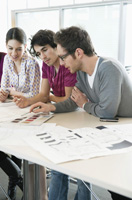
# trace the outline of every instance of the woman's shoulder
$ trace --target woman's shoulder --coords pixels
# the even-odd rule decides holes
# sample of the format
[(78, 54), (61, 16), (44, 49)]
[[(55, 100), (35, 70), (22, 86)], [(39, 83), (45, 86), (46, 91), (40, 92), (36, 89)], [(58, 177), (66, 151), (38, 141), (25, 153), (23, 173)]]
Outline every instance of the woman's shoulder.
[(25, 52), (22, 58), (22, 59), (27, 61), (27, 63), (32, 64), (36, 64), (34, 65), (38, 64), (37, 60), (33, 57), (26, 53)]
[(5, 62), (9, 64), (13, 62), (12, 61), (7, 53), (4, 57), (4, 64)]

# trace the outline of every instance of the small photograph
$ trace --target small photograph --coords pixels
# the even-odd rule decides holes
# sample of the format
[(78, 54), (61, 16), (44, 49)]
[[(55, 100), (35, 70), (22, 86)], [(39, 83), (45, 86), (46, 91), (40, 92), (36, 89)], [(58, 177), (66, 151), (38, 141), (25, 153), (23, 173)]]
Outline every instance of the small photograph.
[(34, 114), (30, 113), (31, 114), (26, 114), (28, 115), (23, 117), (17, 118), (11, 121), (11, 123), (15, 123), (19, 124), (18, 123), (22, 125), (32, 125), (30, 126), (35, 125), (37, 126), (42, 124), (48, 120), (53, 117), (53, 115), (45, 113)]

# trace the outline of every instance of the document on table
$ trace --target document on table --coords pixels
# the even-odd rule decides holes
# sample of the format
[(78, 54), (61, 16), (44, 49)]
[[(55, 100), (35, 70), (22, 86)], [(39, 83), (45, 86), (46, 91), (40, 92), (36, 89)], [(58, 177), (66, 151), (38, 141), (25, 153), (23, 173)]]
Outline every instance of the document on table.
[[(28, 128), (25, 126), (21, 126), (18, 124), (13, 124), (9, 123), (11, 124), (3, 124), (3, 126), (0, 126), (0, 144), (1, 146), (6, 145), (15, 145), (17, 146), (23, 144), (24, 146), (24, 144), (28, 145), (27, 140), (31, 140), (30, 139), (31, 136), (35, 136), (38, 132), (43, 132), (43, 130), (47, 130), (46, 131), (51, 129), (52, 130), (57, 125), (54, 123), (50, 123), (50, 126), (48, 123), (44, 123), (40, 126), (28, 126)], [(25, 138), (27, 138), (26, 141), (25, 143)]]
[(34, 126), (38, 126), (45, 122), (54, 116), (50, 113), (36, 113), (36, 114), (32, 112), (31, 114), (29, 111), (29, 107), (25, 108), (22, 109), (16, 106), (14, 102), (10, 102), (8, 103), (0, 103), (0, 114), (1, 112), (0, 119), (0, 125), (5, 122), (6, 123), (13, 123), (23, 125)]
[(21, 119), (20, 115), (25, 117), (27, 112), (29, 112), (29, 108), (23, 109), (18, 108), (13, 102), (9, 103), (6, 103), (1, 106), (3, 104), (0, 104), (0, 138), (1, 144), (10, 144), (19, 145), (19, 141), (22, 140), (33, 148), (40, 152), (43, 155), (53, 162), (58, 163), (81, 159), (86, 159), (94, 157), (126, 152), (131, 151), (132, 149), (132, 125), (128, 124), (129, 125), (102, 126), (94, 128), (85, 128), (75, 129), (71, 130), (60, 126), (53, 126), (51, 123), (43, 124), (39, 126), (27, 126), (23, 126), (22, 123), (11, 123), (12, 120), (17, 119)]
[(28, 112), (29, 112), (29, 107), (25, 108), (22, 109), (17, 106), (16, 106), (14, 102), (9, 102), (5, 103), (0, 103), (0, 114), (1, 112), (0, 117), (0, 123), (7, 122), (5, 123), (9, 122), (15, 118), (19, 117), (24, 114)]
[(54, 129), (49, 129), (49, 131), (47, 126), (47, 130), (43, 129), (43, 131), (39, 132), (35, 135), (30, 137), (30, 140), (26, 138), (25, 137), (25, 141), (29, 143), (28, 144), (34, 148), (50, 160), (55, 163), (60, 163), (74, 160), (83, 159), (88, 159), (94, 157), (102, 156), (121, 153), (125, 152), (132, 151), (132, 134), (130, 130), (132, 129), (132, 125), (124, 125), (128, 128), (126, 132), (122, 124), (120, 128), (119, 124), (116, 128), (116, 126), (110, 127), (104, 126), (100, 126), (96, 128), (86, 128), (74, 129), (72, 130), (59, 126), (54, 127)]
[(33, 113), (29, 113), (22, 115), (12, 120), (11, 123), (19, 124), (20, 125), (33, 126), (37, 126), (41, 125), (45, 122), (49, 120), (49, 119), (53, 117), (53, 114), (47, 113), (35, 113), (37, 114)]

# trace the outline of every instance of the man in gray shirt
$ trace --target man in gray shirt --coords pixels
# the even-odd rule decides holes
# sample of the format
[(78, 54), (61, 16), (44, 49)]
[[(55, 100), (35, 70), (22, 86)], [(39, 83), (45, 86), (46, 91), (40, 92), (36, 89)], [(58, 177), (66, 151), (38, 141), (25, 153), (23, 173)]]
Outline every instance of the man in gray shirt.
[[(40, 102), (31, 106), (30, 112), (37, 106), (41, 106), (41, 108), (34, 111), (35, 112), (47, 112), (51, 111), (56, 113), (59, 112), (69, 112), (73, 111), (79, 107), (83, 108), (87, 113), (91, 114), (100, 118), (114, 118), (115, 116), (126, 117), (132, 117), (132, 83), (127, 74), (123, 66), (119, 62), (109, 58), (100, 57), (96, 54), (93, 46), (90, 37), (86, 31), (80, 28), (76, 27), (68, 27), (70, 28), (63, 29), (57, 32), (54, 39), (57, 44), (57, 50), (60, 60), (61, 64), (65, 65), (65, 67), (69, 69), (71, 73), (77, 72), (77, 83), (72, 92), (71, 97), (65, 101), (53, 105), (51, 104), (44, 104)], [(124, 200), (129, 198), (118, 195), (114, 193), (111, 193), (113, 199)]]

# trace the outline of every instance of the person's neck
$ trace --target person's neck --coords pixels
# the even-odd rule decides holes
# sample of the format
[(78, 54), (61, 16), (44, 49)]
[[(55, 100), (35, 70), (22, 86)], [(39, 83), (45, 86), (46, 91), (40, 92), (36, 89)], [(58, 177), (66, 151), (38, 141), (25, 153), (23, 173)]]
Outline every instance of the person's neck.
[(90, 57), (86, 56), (85, 57), (83, 63), (82, 71), (86, 72), (90, 77), (93, 73), (96, 65), (97, 59), (98, 61), (98, 56), (96, 55), (94, 55)]
[(57, 73), (60, 66), (60, 64), (59, 59), (57, 59), (53, 66), (54, 66), (56, 73)]
[(14, 70), (15, 70), (17, 74), (19, 74), (21, 70), (21, 59), (20, 61), (14, 62)]

